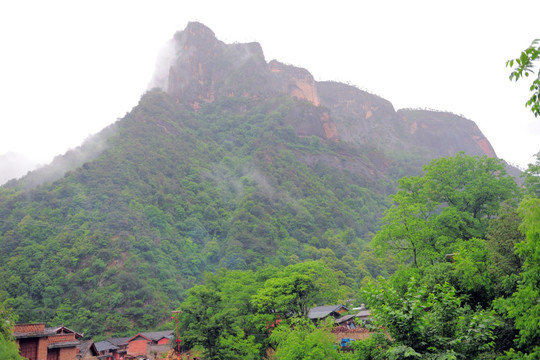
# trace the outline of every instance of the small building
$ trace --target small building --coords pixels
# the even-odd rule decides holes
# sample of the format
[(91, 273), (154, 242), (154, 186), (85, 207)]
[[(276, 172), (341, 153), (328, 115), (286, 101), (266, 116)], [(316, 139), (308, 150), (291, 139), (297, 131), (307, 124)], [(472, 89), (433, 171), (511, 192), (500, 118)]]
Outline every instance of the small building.
[(134, 356), (147, 356), (152, 354), (150, 353), (160, 353), (168, 351), (170, 347), (169, 342), (175, 332), (172, 330), (166, 330), (168, 331), (146, 332), (139, 333), (127, 340), (127, 355)]
[(335, 320), (336, 326), (332, 330), (332, 332), (340, 341), (345, 340), (351, 341), (364, 339), (370, 336), (370, 332), (364, 325), (370, 322), (370, 311), (365, 308), (364, 304), (361, 307), (352, 310), (359, 310), (357, 314), (346, 315)]
[(346, 327), (350, 329), (358, 327), (357, 326), (357, 324), (355, 320), (355, 316), (354, 314), (352, 315), (346, 315), (335, 320), (335, 322), (337, 325), (338, 326), (342, 326)]
[(124, 337), (120, 338), (112, 338), (105, 340), (110, 344), (117, 349), (113, 349), (112, 347), (108, 348), (109, 352), (106, 352), (107, 347), (106, 344), (102, 344), (102, 349), (103, 353), (100, 353), (100, 357), (101, 356), (109, 355), (112, 359), (117, 360), (121, 359), (127, 354), (127, 350), (129, 337)]
[(322, 320), (330, 316), (335, 319), (340, 317), (342, 313), (347, 312), (348, 308), (341, 304), (337, 305), (333, 305), (321, 306), (315, 307), (310, 309), (308, 313), (308, 318), (314, 321)]
[(76, 333), (72, 331), (68, 332), (62, 332), (58, 333), (58, 328), (46, 328), (44, 323), (36, 324), (16, 324), (14, 328), (14, 337), (19, 348), (19, 354), (24, 357), (30, 360), (72, 360), (76, 359), (77, 353), (77, 347), (80, 343), (76, 336)]
[(119, 348), (108, 341), (101, 341), (95, 343), (95, 346), (98, 353), (98, 359), (103, 360), (118, 360), (119, 358), (118, 350)]

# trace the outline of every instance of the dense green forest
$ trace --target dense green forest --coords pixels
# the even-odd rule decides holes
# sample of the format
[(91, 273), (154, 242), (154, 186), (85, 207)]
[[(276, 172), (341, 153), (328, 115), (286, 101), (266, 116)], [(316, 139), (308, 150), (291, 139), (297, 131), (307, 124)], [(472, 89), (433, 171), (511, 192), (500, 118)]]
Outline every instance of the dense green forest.
[[(133, 329), (152, 329), (160, 326), (186, 296), (186, 290), (202, 281), (204, 272), (213, 272), (222, 267), (232, 270), (254, 270), (263, 265), (284, 266), (318, 258), (337, 272), (340, 284), (348, 289), (347, 297), (358, 290), (361, 278), (385, 274), (392, 269), (392, 263), (376, 259), (368, 243), (378, 227), (378, 220), (390, 202), (386, 195), (395, 190), (395, 178), (405, 167), (392, 167), (384, 177), (364, 177), (333, 165), (352, 160), (369, 165), (387, 156), (375, 148), (361, 148), (344, 143), (296, 135), (292, 124), (284, 121), (284, 116), (295, 109), (314, 106), (288, 97), (262, 101), (244, 98), (222, 98), (196, 112), (176, 103), (165, 93), (155, 90), (144, 95), (139, 104), (126, 117), (102, 132), (100, 141), (106, 143), (105, 149), (55, 181), (35, 187), (39, 172), (0, 187), (0, 279), (0, 299), (17, 314), (20, 322), (39, 321), (70, 326), (88, 335), (126, 334)], [(406, 166), (420, 161), (412, 156)]]
[[(521, 359), (537, 359), (540, 352), (540, 276), (539, 259), (540, 237), (540, 200), (535, 186), (527, 186), (525, 197), (499, 161), (495, 159), (458, 154), (454, 157), (436, 159), (426, 166), (423, 176), (401, 178), (397, 193), (391, 196), (393, 204), (385, 213), (382, 226), (373, 239), (373, 245), (380, 257), (396, 259), (397, 270), (387, 278), (364, 277), (361, 290), (352, 293), (355, 303), (365, 302), (371, 307), (373, 320), (368, 326), (373, 333), (369, 338), (352, 344), (353, 352), (337, 352), (335, 346), (335, 339), (330, 330), (332, 323), (315, 325), (305, 317), (307, 307), (317, 304), (335, 304), (350, 296), (350, 289), (340, 281), (336, 271), (321, 260), (303, 262), (285, 267), (264, 266), (256, 270), (221, 270), (216, 273), (207, 273), (204, 283), (189, 290), (187, 298), (179, 308), (180, 335), (183, 339), (184, 350), (195, 349), (206, 359), (259, 359), (271, 352), (276, 359)], [(540, 153), (536, 165), (530, 167), (525, 176), (530, 180), (539, 178)]]

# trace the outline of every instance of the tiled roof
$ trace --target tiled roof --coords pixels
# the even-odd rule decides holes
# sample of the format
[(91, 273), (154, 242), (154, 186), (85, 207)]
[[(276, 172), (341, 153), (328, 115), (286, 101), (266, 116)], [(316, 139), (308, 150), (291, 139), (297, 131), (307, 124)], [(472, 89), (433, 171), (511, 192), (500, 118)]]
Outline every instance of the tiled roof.
[(107, 339), (107, 341), (114, 345), (118, 346), (127, 345), (127, 341), (132, 337), (124, 337), (122, 338), (113, 338)]
[(100, 352), (108, 350), (116, 350), (119, 348), (113, 344), (109, 341), (101, 341), (95, 343), (95, 346), (98, 352)]
[(340, 310), (342, 308), (346, 308), (344, 309), (348, 310), (344, 305), (340, 304), (338, 305), (334, 305), (320, 306), (313, 308), (310, 309), (308, 314), (308, 318), (311, 319), (320, 319), (324, 318), (329, 315)]
[(46, 332), (65, 333), (75, 333), (77, 338), (82, 338), (83, 336), (83, 334), (77, 333), (77, 332), (66, 327), (62, 325), (63, 326), (51, 327), (46, 327), (45, 330)]
[(335, 320), (336, 323), (339, 324), (340, 324), (346, 321), (350, 320), (350, 319), (355, 317), (355, 315), (346, 315), (340, 318)]
[(168, 331), (149, 332), (144, 332), (140, 334), (155, 341), (157, 341), (165, 337), (170, 337), (175, 332), (172, 330), (166, 330)]
[(39, 337), (46, 337), (51, 336), (57, 334), (52, 330), (45, 328), (45, 323), (39, 323), (37, 324), (16, 324), (13, 330), (13, 334), (16, 339), (24, 338)]
[(142, 337), (148, 340), (149, 341), (158, 341), (163, 338), (166, 337), (170, 337), (174, 333), (173, 329), (168, 331), (151, 332), (147, 332), (139, 333), (129, 339), (128, 342), (132, 341), (138, 337)]

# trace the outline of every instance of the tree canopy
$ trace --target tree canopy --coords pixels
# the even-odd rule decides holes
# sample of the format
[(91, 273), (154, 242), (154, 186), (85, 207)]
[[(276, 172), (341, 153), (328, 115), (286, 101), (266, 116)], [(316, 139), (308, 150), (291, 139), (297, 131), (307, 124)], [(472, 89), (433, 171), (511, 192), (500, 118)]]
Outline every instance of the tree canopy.
[[(534, 39), (530, 46), (521, 52), (520, 56), (516, 59), (508, 60), (506, 64), (507, 67), (512, 67), (516, 66), (510, 75), (510, 80), (514, 80), (517, 81), (522, 78), (529, 77), (530, 75), (534, 75), (534, 69), (536, 65), (536, 62), (540, 60), (540, 39)], [(531, 108), (532, 113), (537, 117), (540, 116), (540, 72), (538, 72), (537, 76), (532, 82), (530, 89), (532, 93), (531, 98), (526, 102), (526, 106)]]
[(394, 203), (388, 210), (382, 220), (383, 224), (380, 230), (373, 239), (374, 245), (382, 251), (393, 253), (406, 262), (411, 261), (416, 267), (445, 261), (445, 255), (453, 253), (459, 240), (469, 240), (475, 237), (480, 238), (485, 237), (489, 221), (497, 215), (501, 203), (518, 195), (517, 187), (514, 181), (506, 172), (503, 164), (500, 160), (483, 156), (468, 156), (459, 152), (456, 156), (436, 159), (424, 167), (425, 174), (421, 176), (400, 178), (398, 192), (391, 197)]

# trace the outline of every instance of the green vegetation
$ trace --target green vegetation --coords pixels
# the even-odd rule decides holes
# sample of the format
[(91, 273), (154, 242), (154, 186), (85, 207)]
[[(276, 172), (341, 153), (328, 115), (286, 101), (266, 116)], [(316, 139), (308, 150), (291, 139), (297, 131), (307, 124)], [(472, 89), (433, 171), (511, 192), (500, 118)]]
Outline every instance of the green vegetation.
[(19, 356), (18, 347), (14, 339), (12, 334), (14, 322), (14, 317), (10, 310), (5, 308), (1, 302), (0, 304), (0, 358), (7, 360), (22, 360), (22, 357)]
[[(507, 61), (506, 66), (509, 67), (513, 67), (515, 62), (516, 67), (510, 75), (510, 80), (518, 81), (521, 78), (528, 77), (534, 73), (535, 62), (540, 60), (540, 39), (535, 39), (527, 49), (523, 50), (518, 58)], [(530, 91), (533, 93), (530, 99), (526, 102), (526, 106), (531, 108), (531, 110), (536, 117), (540, 116), (540, 71), (530, 86)]]
[(368, 178), (339, 168), (340, 161), (353, 161), (370, 166), (370, 160), (354, 147), (313, 137), (297, 137), (293, 128), (295, 120), (285, 121), (285, 115), (297, 107), (308, 107), (313, 105), (288, 98), (260, 101), (244, 98), (224, 98), (207, 105), (196, 113), (176, 103), (165, 93), (155, 90), (144, 95), (136, 108), (106, 132), (104, 150), (54, 182), (31, 189), (24, 180), (10, 183), (0, 189), (0, 279), (0, 299), (18, 315), (21, 322), (39, 321), (69, 326), (88, 335), (128, 334), (135, 330), (163, 328), (170, 314), (188, 295), (187, 290), (202, 282), (204, 272), (213, 272), (222, 267), (232, 270), (253, 270), (265, 265), (281, 267), (312, 259), (320, 260), (329, 266), (352, 295), (358, 288), (363, 277), (388, 273), (389, 268), (374, 256), (367, 243), (377, 228), (377, 222), (388, 203), (386, 195), (394, 187), (391, 179)]
[[(353, 343), (351, 352), (336, 352), (336, 338), (330, 331), (331, 323), (317, 327), (306, 319), (307, 309), (315, 305), (340, 303), (349, 298), (347, 285), (323, 262), (305, 262), (279, 269), (264, 267), (256, 271), (222, 272), (208, 277), (205, 284), (195, 288), (180, 308), (184, 312), (179, 333), (187, 337), (187, 348), (195, 347), (207, 354), (211, 351), (226, 351), (230, 344), (243, 345), (244, 352), (236, 351), (229, 357), (222, 354), (214, 358), (258, 358), (270, 353), (274, 359), (406, 359), (485, 359), (534, 358), (538, 357), (539, 315), (538, 299), (540, 292), (538, 246), (540, 230), (540, 203), (536, 197), (526, 197), (523, 201), (515, 182), (505, 173), (503, 164), (495, 159), (458, 154), (453, 157), (437, 159), (425, 167), (425, 175), (401, 179), (397, 194), (391, 197), (395, 203), (386, 211), (381, 230), (374, 237), (374, 245), (384, 259), (395, 257), (400, 265), (387, 279), (368, 277), (353, 298), (371, 305), (373, 320), (369, 339)], [(192, 335), (191, 331), (210, 328), (215, 336)], [(203, 339), (219, 339), (223, 333), (236, 340), (207, 342)], [(209, 310), (206, 305), (218, 302), (218, 308)], [(207, 316), (192, 317), (190, 313), (199, 313)]]

